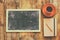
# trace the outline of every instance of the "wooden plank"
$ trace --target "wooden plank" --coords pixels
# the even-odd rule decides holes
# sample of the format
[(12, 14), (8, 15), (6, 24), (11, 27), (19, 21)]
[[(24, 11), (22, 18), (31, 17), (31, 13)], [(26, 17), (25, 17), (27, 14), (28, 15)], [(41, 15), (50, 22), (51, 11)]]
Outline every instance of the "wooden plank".
[(6, 35), (6, 11), (5, 4), (5, 0), (3, 0), (4, 2), (3, 1), (4, 7), (4, 15), (3, 13), (4, 17), (3, 20), (4, 18), (4, 40), (7, 40)]
[(0, 26), (0, 40), (4, 40), (4, 31), (2, 26)]
[(4, 10), (3, 1), (1, 0), (0, 3), (0, 40), (4, 40), (4, 27), (3, 29), (4, 25), (3, 18)]
[(60, 13), (59, 15), (60, 11), (60, 0), (56, 0), (57, 2), (57, 7), (56, 5), (58, 15), (57, 16), (57, 26), (58, 24), (57, 29), (57, 33), (56, 40), (60, 40)]

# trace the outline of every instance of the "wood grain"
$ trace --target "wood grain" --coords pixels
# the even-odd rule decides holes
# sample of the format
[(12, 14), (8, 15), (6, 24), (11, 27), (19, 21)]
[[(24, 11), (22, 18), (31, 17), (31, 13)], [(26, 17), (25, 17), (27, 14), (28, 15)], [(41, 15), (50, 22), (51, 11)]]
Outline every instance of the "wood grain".
[[(58, 35), (55, 37), (51, 38), (51, 40), (60, 40), (59, 37), (60, 39), (60, 34), (59, 36), (60, 32), (60, 0), (51, 0), (53, 1), (49, 0), (51, 1), (47, 0), (0, 0), (0, 13), (1, 17), (0, 15), (1, 23), (5, 25), (4, 26), (0, 26), (0, 40), (28, 40), (26, 39), (32, 40), (49, 40), (49, 38), (45, 38), (43, 35), (43, 15), (41, 19), (42, 20), (41, 31), (40, 33), (26, 33), (28, 32), (24, 33), (26, 32), (20, 33), (16, 33), (18, 32), (14, 33), (13, 32), (11, 33), (6, 32), (6, 18), (5, 20), (6, 16), (5, 13), (6, 15), (6, 9), (32, 9), (30, 8), (35, 9), (41, 9), (44, 4), (47, 3), (52, 2), (50, 3), (55, 2), (53, 3), (57, 2), (58, 5), (56, 6), (57, 10), (58, 17), (57, 21), (58, 19), (58, 30), (57, 28), (58, 32), (57, 31)], [(4, 20), (2, 19), (4, 18)], [(4, 14), (4, 17), (3, 16)], [(30, 38), (31, 39), (29, 39), (29, 38)]]
[[(16, 9), (16, 5), (14, 0), (8, 0), (10, 1), (6, 0), (5, 1), (6, 9)], [(16, 36), (17, 38), (16, 33), (6, 33), (6, 40), (17, 40), (17, 39)]]
[(0, 40), (4, 40), (4, 25), (3, 18), (4, 10), (3, 1), (0, 1)]
[[(19, 4), (20, 3), (18, 9), (32, 9), (32, 5), (30, 4), (32, 0), (20, 0)], [(27, 39), (30, 39), (31, 40), (33, 39), (32, 37), (33, 37), (33, 33), (27, 33), (27, 32), (23, 32), (19, 34), (19, 40), (27, 40)], [(31, 37), (32, 39), (30, 39)], [(28, 38), (29, 35), (29, 38)], [(25, 37), (27, 37), (25, 38)]]

